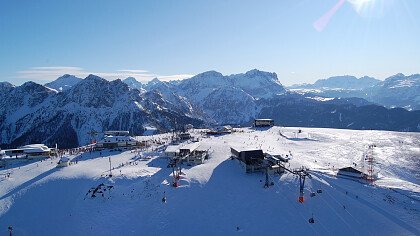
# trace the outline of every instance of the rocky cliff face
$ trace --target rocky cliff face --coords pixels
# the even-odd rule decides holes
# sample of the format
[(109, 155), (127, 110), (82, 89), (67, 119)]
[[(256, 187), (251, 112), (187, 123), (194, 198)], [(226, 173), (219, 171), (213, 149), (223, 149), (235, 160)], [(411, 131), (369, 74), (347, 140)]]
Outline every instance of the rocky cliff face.
[(203, 121), (186, 115), (183, 111), (173, 109), (171, 104), (161, 99), (159, 93), (151, 92), (147, 94), (141, 94), (139, 90), (130, 88), (120, 80), (109, 81), (90, 74), (88, 77), (73, 87), (62, 92), (57, 92), (38, 84), (29, 82), (17, 87), (13, 88), (5, 95), (0, 104), (0, 113), (2, 121), (0, 127), (2, 145), (15, 146), (27, 143), (40, 143), (53, 144), (57, 143), (62, 147), (70, 147), (88, 143), (93, 138), (88, 135), (89, 131), (94, 130), (100, 132), (108, 130), (128, 130), (134, 134), (142, 135), (145, 125), (156, 127), (161, 130), (170, 130), (175, 121), (180, 124), (189, 124), (200, 125)]

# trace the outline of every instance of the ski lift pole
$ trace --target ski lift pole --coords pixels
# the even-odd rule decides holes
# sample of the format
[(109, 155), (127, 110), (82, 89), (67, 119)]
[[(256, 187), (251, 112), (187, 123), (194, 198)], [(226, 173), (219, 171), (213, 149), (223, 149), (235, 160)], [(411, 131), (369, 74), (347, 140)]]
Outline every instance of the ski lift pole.
[(304, 186), (306, 177), (307, 176), (303, 174), (299, 174), (300, 189), (299, 202), (303, 203), (304, 201)]
[(266, 167), (265, 171), (265, 175), (266, 179), (265, 177), (265, 183), (264, 187), (267, 188), (269, 188), (270, 184), (269, 183), (268, 171), (268, 167)]
[(175, 161), (172, 167), (173, 169), (173, 187), (177, 187), (178, 185), (176, 173), (175, 169), (177, 168), (176, 163), (177, 162), (175, 158)]
[(109, 157), (109, 177), (112, 177), (111, 166), (111, 157)]

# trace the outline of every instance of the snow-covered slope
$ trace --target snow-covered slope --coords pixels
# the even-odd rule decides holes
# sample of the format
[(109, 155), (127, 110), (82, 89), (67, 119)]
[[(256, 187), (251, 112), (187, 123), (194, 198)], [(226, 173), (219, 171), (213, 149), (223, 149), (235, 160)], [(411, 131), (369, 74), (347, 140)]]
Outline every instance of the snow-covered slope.
[(82, 79), (72, 75), (66, 74), (53, 81), (49, 83), (45, 84), (45, 86), (56, 90), (60, 92), (63, 91), (67, 90), (74, 86), (82, 80)]
[[(15, 235), (236, 235), (271, 235), (275, 234), (298, 235), (420, 235), (420, 187), (418, 183), (419, 172), (420, 136), (416, 133), (402, 133), (378, 131), (361, 131), (302, 128), (303, 133), (297, 134), (298, 128), (274, 128), (266, 130), (241, 129), (229, 135), (201, 139), (200, 143), (202, 148), (210, 150), (210, 159), (198, 166), (183, 166), (180, 187), (172, 188), (172, 169), (167, 167), (167, 160), (159, 156), (162, 149), (157, 146), (140, 152), (88, 152), (69, 156), (72, 161), (78, 160), (77, 164), (60, 169), (55, 167), (57, 159), (40, 162), (29, 162), (0, 170), (0, 228), (5, 229), (11, 225)], [(263, 174), (246, 174), (239, 163), (229, 158), (231, 145), (237, 146), (260, 147), (264, 150), (281, 154), (291, 154), (290, 169), (307, 166), (313, 179), (306, 179), (304, 192), (305, 203), (298, 203), (299, 181), (293, 174), (276, 175), (270, 174), (268, 179), (275, 184), (267, 189), (263, 188), (265, 178)], [(336, 169), (354, 164), (361, 165), (368, 146), (372, 144), (376, 146), (373, 151), (376, 162), (375, 169), (380, 175), (374, 186), (348, 179), (335, 177)], [(114, 187), (92, 199), (88, 191), (102, 183)], [(159, 142), (166, 142), (171, 133), (148, 138)], [(110, 158), (113, 177), (107, 178)], [(323, 191), (310, 198), (309, 193), (319, 189)], [(312, 216), (315, 221), (314, 225), (307, 222)], [(198, 129), (192, 135), (200, 136)], [(10, 172), (10, 178), (3, 177)], [(166, 196), (166, 203), (161, 202)]]

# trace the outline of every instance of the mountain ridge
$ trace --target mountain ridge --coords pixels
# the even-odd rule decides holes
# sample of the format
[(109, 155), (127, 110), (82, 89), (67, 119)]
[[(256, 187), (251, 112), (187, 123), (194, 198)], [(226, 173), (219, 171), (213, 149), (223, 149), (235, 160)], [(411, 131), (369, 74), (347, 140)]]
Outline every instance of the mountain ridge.
[[(376, 129), (400, 131), (420, 131), (420, 111), (410, 112), (403, 109), (387, 109), (361, 98), (344, 97), (340, 98), (330, 98), (316, 94), (291, 92), (284, 88), (275, 73), (253, 70), (245, 73), (225, 76), (215, 71), (208, 71), (176, 83), (161, 81), (157, 78), (143, 86), (140, 90), (120, 79), (110, 81), (95, 75), (90, 75), (67, 89), (60, 91), (32, 82), (27, 82), (20, 86), (3, 83), (0, 87), (5, 93), (0, 94), (0, 133), (2, 146), (15, 146), (30, 143), (45, 143), (71, 147), (87, 144), (94, 138), (87, 134), (93, 129), (100, 133), (110, 129), (127, 130), (138, 136), (145, 131), (145, 127), (154, 127), (160, 131), (167, 131), (173, 129), (180, 129), (187, 124), (192, 124), (197, 127), (209, 127), (226, 124), (239, 125), (251, 125), (253, 119), (257, 117), (274, 118), (277, 125), (362, 129)], [(393, 84), (404, 81), (405, 77), (392, 78)]]

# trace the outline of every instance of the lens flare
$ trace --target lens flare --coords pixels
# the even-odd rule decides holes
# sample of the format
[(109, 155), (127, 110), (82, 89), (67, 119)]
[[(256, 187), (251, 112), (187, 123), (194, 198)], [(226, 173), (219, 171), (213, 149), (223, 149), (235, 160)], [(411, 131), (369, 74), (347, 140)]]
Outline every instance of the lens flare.
[(315, 29), (319, 32), (323, 31), (331, 19), (339, 9), (343, 6), (346, 1), (347, 0), (339, 0), (329, 11), (322, 16), (316, 21), (315, 21), (313, 25)]
[(374, 4), (374, 0), (347, 0), (348, 2), (352, 4), (356, 11), (360, 13), (363, 9), (364, 8), (370, 5), (373, 5)]
[(317, 20), (313, 24), (314, 28), (319, 32), (322, 32), (339, 9), (341, 9), (344, 4), (347, 3), (351, 4), (358, 15), (362, 17), (373, 18), (382, 18), (385, 14), (385, 12), (392, 8), (392, 6), (396, 0), (337, 0), (337, 3), (333, 7)]

